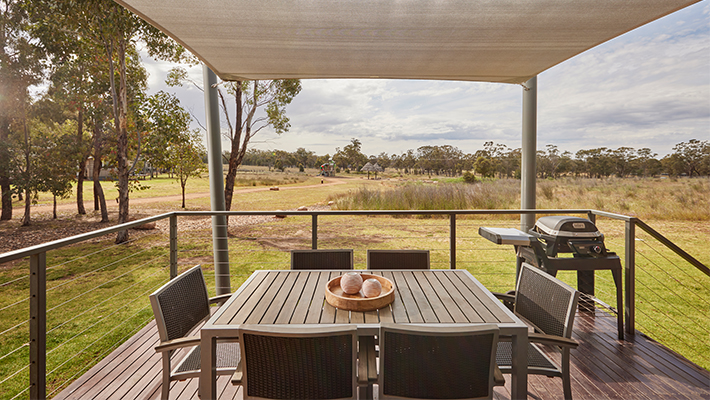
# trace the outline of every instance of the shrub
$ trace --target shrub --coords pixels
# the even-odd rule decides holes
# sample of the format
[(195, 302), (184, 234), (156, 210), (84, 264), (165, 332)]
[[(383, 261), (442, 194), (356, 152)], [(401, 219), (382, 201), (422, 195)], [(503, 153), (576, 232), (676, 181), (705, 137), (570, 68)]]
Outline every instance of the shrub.
[(463, 174), (463, 181), (467, 183), (475, 183), (476, 181), (474, 174), (469, 171), (465, 171)]

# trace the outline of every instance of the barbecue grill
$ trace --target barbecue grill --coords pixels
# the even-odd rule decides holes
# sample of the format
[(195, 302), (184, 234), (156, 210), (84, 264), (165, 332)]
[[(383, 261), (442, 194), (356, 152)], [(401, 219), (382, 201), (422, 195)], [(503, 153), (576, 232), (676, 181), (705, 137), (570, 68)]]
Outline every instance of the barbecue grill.
[(546, 255), (549, 257), (555, 257), (560, 253), (573, 253), (575, 257), (606, 257), (607, 253), (604, 243), (604, 237), (592, 222), (584, 218), (563, 216), (549, 216), (539, 218), (530, 233), (546, 245)]
[(580, 299), (580, 310), (593, 310), (595, 280), (594, 270), (611, 270), (616, 289), (618, 332), (619, 339), (623, 339), (623, 296), (621, 280), (622, 270), (619, 257), (605, 247), (604, 238), (593, 222), (585, 218), (565, 216), (547, 216), (539, 218), (533, 228), (527, 233), (514, 229), (504, 228), (479, 228), (479, 234), (492, 242), (499, 244), (513, 244), (519, 259), (542, 269), (554, 277), (561, 270), (577, 270), (578, 289), (583, 295)]

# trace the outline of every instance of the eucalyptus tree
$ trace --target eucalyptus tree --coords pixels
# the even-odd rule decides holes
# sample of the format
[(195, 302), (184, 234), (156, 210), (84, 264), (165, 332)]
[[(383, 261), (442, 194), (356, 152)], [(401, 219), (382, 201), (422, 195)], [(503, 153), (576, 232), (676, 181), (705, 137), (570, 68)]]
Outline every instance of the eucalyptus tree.
[(11, 185), (13, 150), (9, 144), (17, 141), (11, 140), (13, 135), (24, 136), (30, 99), (29, 88), (41, 82), (43, 75), (43, 66), (44, 55), (41, 47), (37, 45), (29, 30), (30, 22), (26, 9), (27, 1), (19, 0), (0, 0), (0, 43), (4, 43), (0, 50), (0, 193), (2, 200), (2, 212), (0, 216), (0, 220), (8, 220), (12, 218), (12, 197), (13, 189)]
[(171, 153), (173, 147), (177, 142), (188, 141), (191, 136), (186, 134), (189, 130), (191, 119), (190, 114), (181, 106), (179, 100), (175, 95), (160, 91), (146, 99), (141, 108), (146, 121), (145, 125), (147, 133), (143, 147), (144, 154), (153, 166), (164, 169), (171, 169), (174, 157)]
[[(263, 80), (220, 82), (217, 87), (222, 115), (228, 128), (223, 134), (230, 142), (228, 165), (228, 171), (225, 180), (225, 197), (226, 209), (230, 211), (233, 196), (233, 192), (237, 169), (243, 162), (252, 139), (263, 129), (269, 127), (279, 134), (286, 132), (290, 129), (290, 124), (285, 112), (286, 107), (301, 90), (301, 82), (297, 79), (286, 79), (282, 80)], [(186, 83), (190, 83), (200, 90), (204, 89), (189, 77), (185, 68), (178, 67), (171, 70), (166, 83), (171, 86), (182, 86)], [(233, 113), (229, 111), (232, 106), (235, 108)]]
[(181, 185), (182, 201), (182, 208), (186, 208), (185, 199), (186, 184), (189, 178), (194, 177), (199, 177), (205, 169), (205, 165), (202, 160), (206, 153), (200, 138), (199, 131), (192, 131), (188, 130), (182, 132), (171, 140), (168, 145), (166, 155), (166, 162), (171, 166), (176, 178)]
[[(61, 41), (71, 37), (89, 40), (97, 47), (103, 49), (103, 54), (106, 58), (110, 92), (112, 101), (112, 115), (114, 123), (114, 134), (116, 138), (116, 163), (118, 178), (119, 206), (118, 223), (128, 222), (129, 204), (129, 176), (132, 168), (129, 164), (129, 111), (131, 105), (129, 78), (129, 60), (138, 58), (136, 47), (138, 40), (142, 43), (150, 56), (163, 59), (179, 60), (185, 55), (185, 50), (158, 30), (111, 0), (33, 0), (31, 7), (36, 16), (35, 20), (53, 35), (46, 35), (47, 40)], [(116, 243), (125, 242), (128, 238), (128, 231), (120, 231), (117, 236)]]
[[(108, 60), (102, 54), (103, 48), (97, 48), (96, 43), (85, 38), (69, 36), (62, 41), (61, 46), (52, 46), (53, 42), (48, 40), (48, 53), (52, 58), (52, 66), (50, 76), (51, 84), (48, 89), (47, 94), (55, 101), (63, 105), (69, 118), (76, 120), (76, 131), (74, 137), (74, 151), (76, 155), (75, 172), (77, 178), (76, 193), (77, 214), (86, 214), (83, 195), (83, 185), (86, 178), (86, 168), (88, 159), (92, 152), (93, 135), (96, 131), (91, 128), (91, 119), (98, 117), (97, 111), (105, 112), (110, 110), (102, 106), (109, 95)], [(132, 74), (130, 80), (140, 79), (141, 74)]]
[(710, 175), (710, 141), (704, 140), (690, 139), (689, 141), (676, 144), (673, 148), (672, 158), (676, 161), (676, 166), (691, 178), (694, 174), (699, 176), (704, 175)]
[(386, 152), (382, 152), (377, 156), (375, 157), (378, 164), (379, 165), (384, 169), (389, 168), (392, 163), (392, 159)]
[(72, 185), (76, 171), (76, 159), (74, 151), (76, 145), (73, 133), (76, 124), (68, 120), (61, 124), (52, 121), (47, 124), (35, 123), (35, 136), (39, 141), (42, 151), (40, 158), (36, 163), (34, 171), (37, 177), (37, 190), (51, 193), (53, 197), (53, 218), (57, 219), (57, 198), (69, 198), (72, 192)]
[(357, 171), (361, 167), (368, 161), (368, 157), (364, 155), (361, 151), (362, 144), (360, 140), (355, 138), (351, 138), (351, 143), (347, 145), (341, 150), (340, 148), (336, 148), (336, 152), (333, 157), (333, 160), (340, 166)]

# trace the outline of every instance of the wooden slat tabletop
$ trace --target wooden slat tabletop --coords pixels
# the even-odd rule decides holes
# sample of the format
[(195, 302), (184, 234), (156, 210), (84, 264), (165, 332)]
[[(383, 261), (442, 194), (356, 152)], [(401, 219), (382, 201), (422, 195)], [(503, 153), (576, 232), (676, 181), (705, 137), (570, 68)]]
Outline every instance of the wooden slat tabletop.
[(325, 286), (329, 280), (340, 275), (341, 271), (304, 271), (279, 270), (275, 271), (257, 271), (232, 298), (212, 325), (218, 326), (248, 324), (378, 324), (384, 322), (409, 323), (516, 323), (478, 281), (465, 271), (452, 270), (386, 271), (370, 271), (381, 275), (391, 280), (395, 287), (395, 297), (393, 303), (381, 309), (367, 312), (356, 312), (333, 308), (325, 299)]

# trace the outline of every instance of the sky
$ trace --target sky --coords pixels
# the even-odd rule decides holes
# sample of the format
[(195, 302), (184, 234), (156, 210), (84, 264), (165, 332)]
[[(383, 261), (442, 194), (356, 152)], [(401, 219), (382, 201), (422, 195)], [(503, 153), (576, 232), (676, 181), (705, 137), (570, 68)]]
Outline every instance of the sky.
[[(538, 76), (538, 149), (544, 150), (547, 144), (556, 145), (561, 152), (603, 147), (614, 149), (621, 147), (649, 148), (661, 157), (672, 152), (673, 145), (693, 139), (710, 140), (710, 3), (706, 0), (620, 36), (545, 71)], [(467, 153), (473, 153), (489, 140), (515, 149), (521, 147), (523, 89), (520, 85), (471, 82), (361, 79), (357, 80), (302, 80), (302, 91), (285, 110), (291, 125), (290, 131), (279, 135), (266, 127), (253, 140), (253, 147), (263, 150), (283, 150), (292, 152), (301, 147), (320, 155), (333, 154), (356, 138), (362, 142), (362, 152), (367, 155), (398, 154), (427, 145), (452, 145)], [(174, 64), (152, 60), (145, 54), (143, 60), (149, 75), (149, 95), (161, 90), (176, 94), (182, 105), (204, 124), (204, 97), (201, 91), (189, 85), (180, 88), (168, 87), (165, 83), (167, 72)], [(202, 84), (202, 66), (188, 69), (191, 78)], [(223, 142), (223, 150), (229, 149), (227, 142)]]

